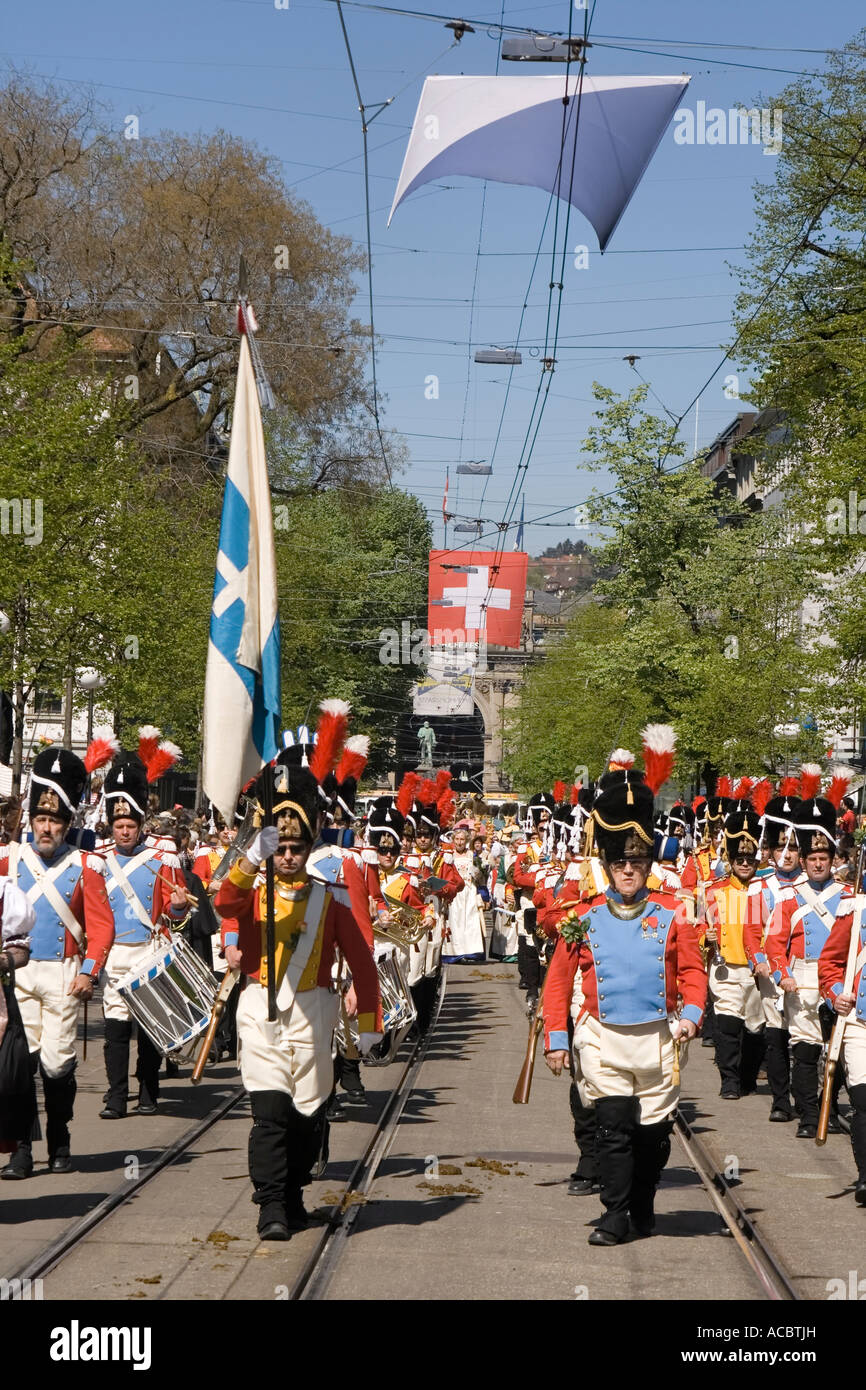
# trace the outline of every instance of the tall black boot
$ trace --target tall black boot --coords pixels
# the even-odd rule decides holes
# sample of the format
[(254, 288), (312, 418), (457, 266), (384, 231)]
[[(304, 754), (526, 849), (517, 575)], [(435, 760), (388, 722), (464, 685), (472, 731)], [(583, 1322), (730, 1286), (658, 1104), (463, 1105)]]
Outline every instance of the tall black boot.
[(821, 1046), (800, 1041), (792, 1045), (792, 1077), (791, 1081), (795, 1107), (800, 1123), (797, 1133), (798, 1137), (810, 1138), (815, 1136), (819, 1116), (818, 1063), (821, 1053)]
[(63, 1173), (71, 1171), (69, 1124), (72, 1118), (77, 1085), (74, 1065), (68, 1072), (59, 1077), (48, 1077), (42, 1068), (43, 1091), (46, 1113), (46, 1135), (49, 1158), (49, 1168), (52, 1173)]
[(793, 1118), (790, 1093), (789, 1032), (785, 1029), (767, 1027), (766, 1032), (766, 1052), (765, 1056), (767, 1079), (771, 1089), (773, 1099), (771, 1118), (781, 1121), (783, 1117)]
[(849, 1097), (852, 1105), (851, 1124), (851, 1137), (854, 1160), (857, 1168), (858, 1178), (855, 1196), (858, 1204), (866, 1205), (866, 1083), (849, 1087)]
[(519, 988), (524, 991), (528, 989), (527, 972), (528, 948), (530, 944), (526, 936), (520, 935), (518, 941), (517, 961), (518, 967)]
[(248, 1152), (250, 1177), (254, 1188), (253, 1202), (260, 1207), (258, 1226), (259, 1234), (276, 1239), (287, 1239), (289, 1234), (286, 1212), (285, 1196), (288, 1173), (287, 1137), (293, 1105), (289, 1094), (277, 1091), (257, 1091), (250, 1093), (250, 1103), (254, 1121), (249, 1138)]
[(627, 1236), (629, 1221), (629, 1205), (634, 1175), (634, 1139), (639, 1117), (639, 1101), (634, 1097), (608, 1097), (596, 1102), (597, 1118), (596, 1150), (601, 1190), (601, 1200), (606, 1209), (598, 1227), (589, 1238), (589, 1243), (596, 1245), (611, 1245), (620, 1243)]
[(542, 976), (542, 965), (538, 949), (533, 940), (527, 940), (525, 967), (527, 984), (526, 989), (526, 1006), (528, 1012), (534, 1011), (541, 986)]
[(672, 1120), (666, 1120), (653, 1125), (637, 1125), (634, 1144), (635, 1168), (629, 1204), (629, 1212), (637, 1233), (642, 1236), (650, 1235), (655, 1225), (654, 1198), (662, 1172), (669, 1158), (671, 1149), (670, 1136), (673, 1126)]
[(138, 1025), (138, 1047), (137, 1074), (139, 1081), (139, 1091), (138, 1112), (147, 1114), (156, 1112), (156, 1106), (159, 1090), (159, 1073), (162, 1060), (162, 1055), (150, 1038)]
[(313, 1170), (321, 1167), (322, 1159), (327, 1162), (328, 1133), (327, 1102), (311, 1115), (301, 1114), (292, 1103), (286, 1139), (286, 1169), (285, 1202), (290, 1230), (303, 1229), (307, 1224), (307, 1214), (303, 1206), (302, 1189), (312, 1181)]
[(744, 1027), (740, 1071), (740, 1087), (741, 1095), (749, 1095), (756, 1091), (758, 1074), (763, 1063), (766, 1051), (766, 1040), (765, 1027), (763, 1026), (755, 1034)]
[(745, 1024), (742, 1019), (716, 1013), (714, 1023), (715, 1059), (721, 1078), (720, 1094), (722, 1098), (731, 1099), (740, 1097), (740, 1074), (742, 1039)]
[(705, 1012), (701, 1029), (701, 1046), (714, 1046), (715, 1012), (712, 997), (708, 992)]
[(127, 1113), (129, 1060), (132, 1025), (131, 1020), (106, 1019), (104, 1023), (104, 1055), (108, 1089), (105, 1095), (105, 1107), (100, 1113), (101, 1118), (123, 1118)]
[(348, 1059), (338, 1052), (335, 1061), (335, 1081), (341, 1085), (344, 1091), (353, 1096), (363, 1099), (366, 1094), (361, 1077), (361, 1067), (360, 1058)]
[(587, 1195), (594, 1190), (598, 1190), (598, 1166), (596, 1154), (596, 1133), (597, 1121), (596, 1108), (583, 1106), (577, 1085), (572, 1081), (569, 1093), (569, 1100), (573, 1123), (574, 1134), (579, 1153), (579, 1159), (569, 1187), (569, 1192), (573, 1195)]

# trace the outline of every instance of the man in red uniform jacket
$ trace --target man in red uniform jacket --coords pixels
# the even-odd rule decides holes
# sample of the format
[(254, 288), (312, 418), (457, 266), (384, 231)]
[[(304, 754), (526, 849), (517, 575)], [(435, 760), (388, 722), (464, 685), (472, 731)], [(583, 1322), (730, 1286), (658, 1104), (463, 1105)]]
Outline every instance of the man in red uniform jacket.
[[(331, 984), (337, 948), (344, 955), (352, 974), (358, 1009), (359, 1051), (363, 1054), (383, 1036), (378, 980), (372, 954), (350, 908), (337, 901), (329, 885), (310, 877), (305, 867), (321, 823), (318, 783), (307, 769), (279, 763), (262, 774), (274, 778), (274, 812), (277, 825), (263, 828), (245, 854), (228, 873), (214, 904), (223, 921), (222, 938), (227, 965), (244, 973), (237, 1017), (242, 1081), (250, 1096), (254, 1122), (249, 1145), (250, 1174), (259, 1213), (258, 1230), (263, 1239), (285, 1240), (308, 1223), (301, 1195), (324, 1144), (327, 1105), (333, 1086), (332, 1042), (339, 1011), (339, 996)], [(264, 883), (258, 879), (259, 866), (272, 854), (275, 860), (275, 959), (277, 1018), (268, 1022)]]
[[(595, 837), (610, 884), (607, 893), (576, 908), (560, 922), (560, 938), (547, 977), (544, 1000), (545, 1061), (557, 1076), (569, 1062), (568, 1026), (575, 976), (581, 970), (583, 1003), (573, 1034), (575, 1079), (584, 1105), (594, 1105), (597, 1113), (596, 1156), (605, 1214), (589, 1239), (592, 1245), (612, 1246), (627, 1238), (630, 1218), (637, 1235), (650, 1235), (654, 1226), (654, 1193), (670, 1152), (671, 1119), (679, 1097), (680, 1042), (694, 1037), (701, 1022), (706, 998), (706, 977), (697, 941), (687, 922), (684, 905), (670, 894), (645, 890), (652, 863), (653, 829), (653, 795), (640, 772), (624, 769), (604, 774), (594, 808)], [(678, 995), (684, 1004), (678, 1017)]]

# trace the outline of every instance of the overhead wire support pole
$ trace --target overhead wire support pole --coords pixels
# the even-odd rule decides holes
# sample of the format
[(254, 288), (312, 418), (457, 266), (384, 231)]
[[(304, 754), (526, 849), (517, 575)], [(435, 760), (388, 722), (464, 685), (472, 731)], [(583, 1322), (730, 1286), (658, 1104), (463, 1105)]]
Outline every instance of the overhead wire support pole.
[[(374, 314), (371, 219), (368, 138), (369, 123), (361, 94), (356, 70), (340, 1), (336, 0), (338, 14), (346, 48), (348, 60), (361, 118), (365, 204), (365, 218), (368, 265), (368, 291), (371, 343), (371, 364), (373, 399), (373, 412), (376, 431), (389, 486), (393, 487), (392, 475), (380, 423)], [(393, 98), (378, 104), (370, 121), (376, 118), (390, 103)]]

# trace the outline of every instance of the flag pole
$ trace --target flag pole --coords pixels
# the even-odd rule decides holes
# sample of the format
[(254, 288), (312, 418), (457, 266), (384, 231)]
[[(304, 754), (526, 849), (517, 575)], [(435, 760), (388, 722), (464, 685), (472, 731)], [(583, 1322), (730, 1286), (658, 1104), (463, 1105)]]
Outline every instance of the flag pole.
[[(266, 958), (268, 1009), (268, 1022), (275, 1022), (277, 1015), (276, 1001), (275, 956), (275, 882), (273, 856), (269, 855), (265, 861), (266, 915)], [(269, 826), (274, 824), (273, 798), (273, 774), (270, 765), (264, 768), (263, 789), (263, 800), (264, 824)]]
[[(267, 984), (268, 1022), (275, 1022), (277, 1017), (276, 994), (275, 935), (275, 881), (273, 856), (268, 856), (265, 862), (266, 960)], [(272, 404), (269, 387), (255, 349), (255, 342), (250, 329), (248, 301), (248, 273), (245, 259), (241, 255), (238, 278), (239, 306), (244, 330), (250, 350), (256, 384), (261, 404)], [(264, 767), (263, 788), (263, 823), (269, 826), (274, 824), (273, 798), (273, 775), (269, 764)]]

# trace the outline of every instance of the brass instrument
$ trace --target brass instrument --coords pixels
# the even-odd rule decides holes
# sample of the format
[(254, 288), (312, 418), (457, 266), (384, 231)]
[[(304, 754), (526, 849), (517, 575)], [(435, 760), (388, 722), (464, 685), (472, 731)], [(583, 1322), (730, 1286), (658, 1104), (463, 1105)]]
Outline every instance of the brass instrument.
[(235, 837), (212, 874), (211, 883), (218, 883), (226, 876), (231, 868), (241, 859), (254, 840), (261, 823), (261, 809), (253, 797), (248, 797), (243, 820), (236, 833)]
[(374, 922), (374, 935), (403, 949), (409, 949), (419, 943), (430, 929), (427, 923), (423, 912), (389, 896), (386, 891), (383, 895), (388, 906), (389, 918), (388, 923)]

